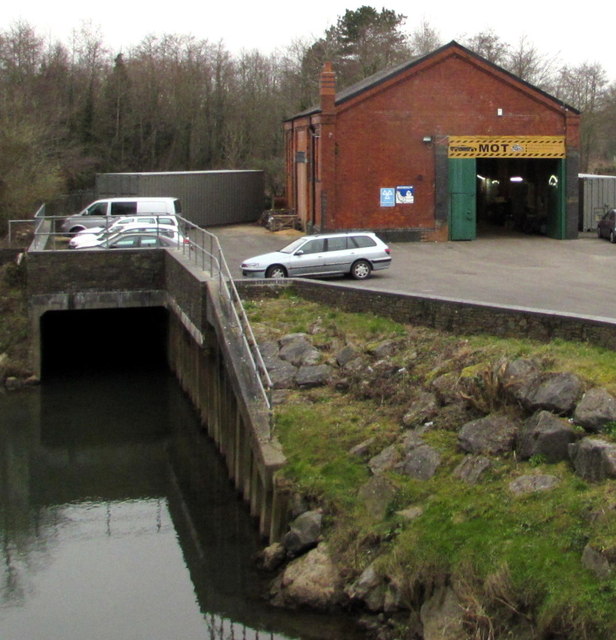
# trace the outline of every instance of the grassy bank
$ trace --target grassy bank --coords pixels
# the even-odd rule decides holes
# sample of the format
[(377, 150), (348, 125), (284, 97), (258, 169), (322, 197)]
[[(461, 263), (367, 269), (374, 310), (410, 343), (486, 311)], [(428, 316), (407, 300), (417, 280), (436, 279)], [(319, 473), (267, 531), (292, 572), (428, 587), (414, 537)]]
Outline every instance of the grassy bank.
[[(340, 563), (353, 576), (374, 561), (401, 584), (410, 602), (421, 602), (421, 593), (442, 582), (454, 584), (462, 599), (469, 638), (560, 638), (604, 640), (616, 637), (616, 577), (599, 579), (582, 566), (581, 555), (587, 543), (616, 559), (616, 482), (590, 484), (575, 476), (567, 463), (546, 465), (540, 458), (521, 463), (513, 453), (493, 460), (493, 466), (476, 485), (467, 485), (451, 475), (464, 456), (457, 447), (457, 431), (468, 417), (457, 408), (444, 407), (422, 438), (440, 451), (443, 462), (434, 478), (422, 482), (394, 472), (387, 475), (397, 489), (384, 518), (373, 518), (358, 497), (358, 489), (371, 476), (365, 460), (348, 453), (354, 446), (367, 441), (373, 455), (395, 441), (404, 430), (402, 418), (420, 392), (442, 375), (473, 378), (477, 394), (470, 411), (480, 415), (494, 408), (506, 410), (490, 384), (490, 371), (504, 358), (530, 357), (539, 362), (544, 370), (574, 372), (590, 386), (601, 386), (616, 394), (616, 353), (603, 349), (561, 341), (549, 344), (478, 336), (454, 336), (366, 315), (343, 313), (286, 295), (278, 299), (247, 302), (246, 308), (258, 339), (274, 339), (287, 333), (305, 332), (330, 360), (346, 343), (366, 351), (388, 339), (400, 345), (391, 359), (396, 375), (372, 377), (368, 370), (352, 378), (342, 391), (334, 385), (303, 391), (292, 391), (276, 409), (276, 428), (289, 462), (283, 474), (304, 497), (324, 508), (328, 524), (326, 536)], [(515, 497), (507, 490), (509, 482), (523, 474), (541, 472), (557, 476), (561, 482), (555, 490)], [(420, 507), (422, 516), (410, 521), (399, 513), (410, 506)]]

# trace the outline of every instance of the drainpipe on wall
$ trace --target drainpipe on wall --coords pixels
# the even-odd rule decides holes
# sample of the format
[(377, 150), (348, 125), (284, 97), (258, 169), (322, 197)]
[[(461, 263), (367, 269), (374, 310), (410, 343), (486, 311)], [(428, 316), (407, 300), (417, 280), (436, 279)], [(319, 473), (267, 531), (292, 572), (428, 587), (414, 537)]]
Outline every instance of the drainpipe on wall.
[(336, 174), (335, 160), (336, 138), (335, 133), (336, 111), (335, 99), (336, 93), (336, 79), (331, 62), (326, 62), (320, 75), (320, 100), (321, 112), (319, 117), (320, 123), (319, 157), (315, 158), (315, 168), (319, 170), (319, 183), (317, 187), (318, 195), (313, 204), (315, 211), (315, 224), (323, 231), (332, 229), (335, 225), (336, 200), (335, 196)]

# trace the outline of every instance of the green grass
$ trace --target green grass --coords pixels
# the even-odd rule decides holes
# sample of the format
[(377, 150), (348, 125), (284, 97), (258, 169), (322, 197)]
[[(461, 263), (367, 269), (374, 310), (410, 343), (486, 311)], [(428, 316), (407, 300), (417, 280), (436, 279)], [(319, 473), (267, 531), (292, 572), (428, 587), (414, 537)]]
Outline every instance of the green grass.
[[(426, 432), (423, 439), (441, 453), (442, 463), (433, 479), (421, 482), (392, 472), (387, 476), (397, 489), (383, 519), (374, 520), (357, 498), (358, 489), (371, 477), (365, 461), (349, 455), (350, 448), (373, 437), (372, 456), (402, 435), (400, 417), (406, 406), (391, 406), (397, 402), (412, 402), (412, 389), (425, 388), (443, 373), (472, 379), (483, 394), (495, 393), (488, 374), (502, 359), (535, 358), (546, 371), (570, 371), (585, 379), (587, 386), (602, 386), (616, 394), (616, 354), (608, 350), (559, 340), (549, 343), (478, 336), (454, 336), (425, 328), (403, 325), (370, 315), (344, 313), (287, 295), (283, 298), (251, 302), (246, 306), (257, 335), (273, 337), (296, 331), (307, 332), (328, 358), (346, 343), (365, 348), (384, 340), (398, 340), (402, 345), (394, 360), (409, 371), (397, 383), (403, 390), (384, 390), (391, 395), (370, 397), (329, 388), (291, 393), (287, 402), (276, 407), (276, 429), (289, 461), (283, 473), (296, 489), (324, 508), (329, 528), (326, 535), (340, 562), (356, 573), (374, 559), (403, 585), (410, 599), (446, 579), (461, 593), (469, 624), (475, 623), (476, 638), (488, 638), (481, 626), (487, 624), (498, 637), (510, 637), (511, 621), (525, 619), (537, 637), (606, 640), (616, 637), (616, 577), (600, 580), (583, 567), (581, 557), (587, 542), (616, 559), (616, 482), (589, 484), (574, 475), (567, 463), (548, 464), (538, 456), (524, 463), (511, 454), (493, 459), (493, 466), (477, 485), (468, 485), (451, 474), (464, 456), (458, 449), (455, 423)], [(507, 485), (522, 474), (549, 473), (559, 478), (559, 485), (553, 490), (515, 497)], [(410, 522), (396, 512), (411, 506), (421, 506), (423, 514)]]

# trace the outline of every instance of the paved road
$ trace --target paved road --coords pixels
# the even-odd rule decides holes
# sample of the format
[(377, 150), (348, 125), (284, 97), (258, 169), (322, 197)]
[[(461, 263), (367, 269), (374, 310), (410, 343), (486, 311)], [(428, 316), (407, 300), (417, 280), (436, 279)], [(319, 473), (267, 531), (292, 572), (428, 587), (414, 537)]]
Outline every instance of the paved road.
[[(560, 241), (542, 237), (517, 234), (485, 236), (471, 242), (419, 243), (391, 243), (393, 261), (390, 270), (373, 274), (369, 280), (361, 282), (345, 279), (345, 284), (357, 287), (459, 299), (494, 304), (570, 313), (616, 319), (616, 246), (587, 233), (575, 240)], [(260, 226), (244, 225), (210, 229), (219, 239), (233, 276), (241, 277), (239, 266), (242, 259), (279, 248), (301, 234), (293, 231), (272, 233)]]

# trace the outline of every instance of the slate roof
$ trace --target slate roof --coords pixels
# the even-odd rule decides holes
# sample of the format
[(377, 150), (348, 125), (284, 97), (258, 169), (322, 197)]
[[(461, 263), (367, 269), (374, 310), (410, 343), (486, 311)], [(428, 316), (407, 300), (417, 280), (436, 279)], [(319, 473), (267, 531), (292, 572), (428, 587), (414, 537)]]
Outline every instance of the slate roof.
[[(453, 40), (437, 49), (424, 55), (414, 57), (396, 66), (384, 69), (337, 92), (335, 98), (335, 104), (338, 105), (369, 89), (373, 88), (402, 72), (412, 68), (422, 62), (438, 55), (451, 48), (456, 48), (490, 66), (494, 69), (510, 77), (525, 86), (530, 90), (540, 94), (564, 108), (579, 115), (580, 111), (533, 85), (521, 79), (510, 72), (482, 57)], [(287, 119), (287, 121), (321, 112), (320, 106), (313, 106)]]

